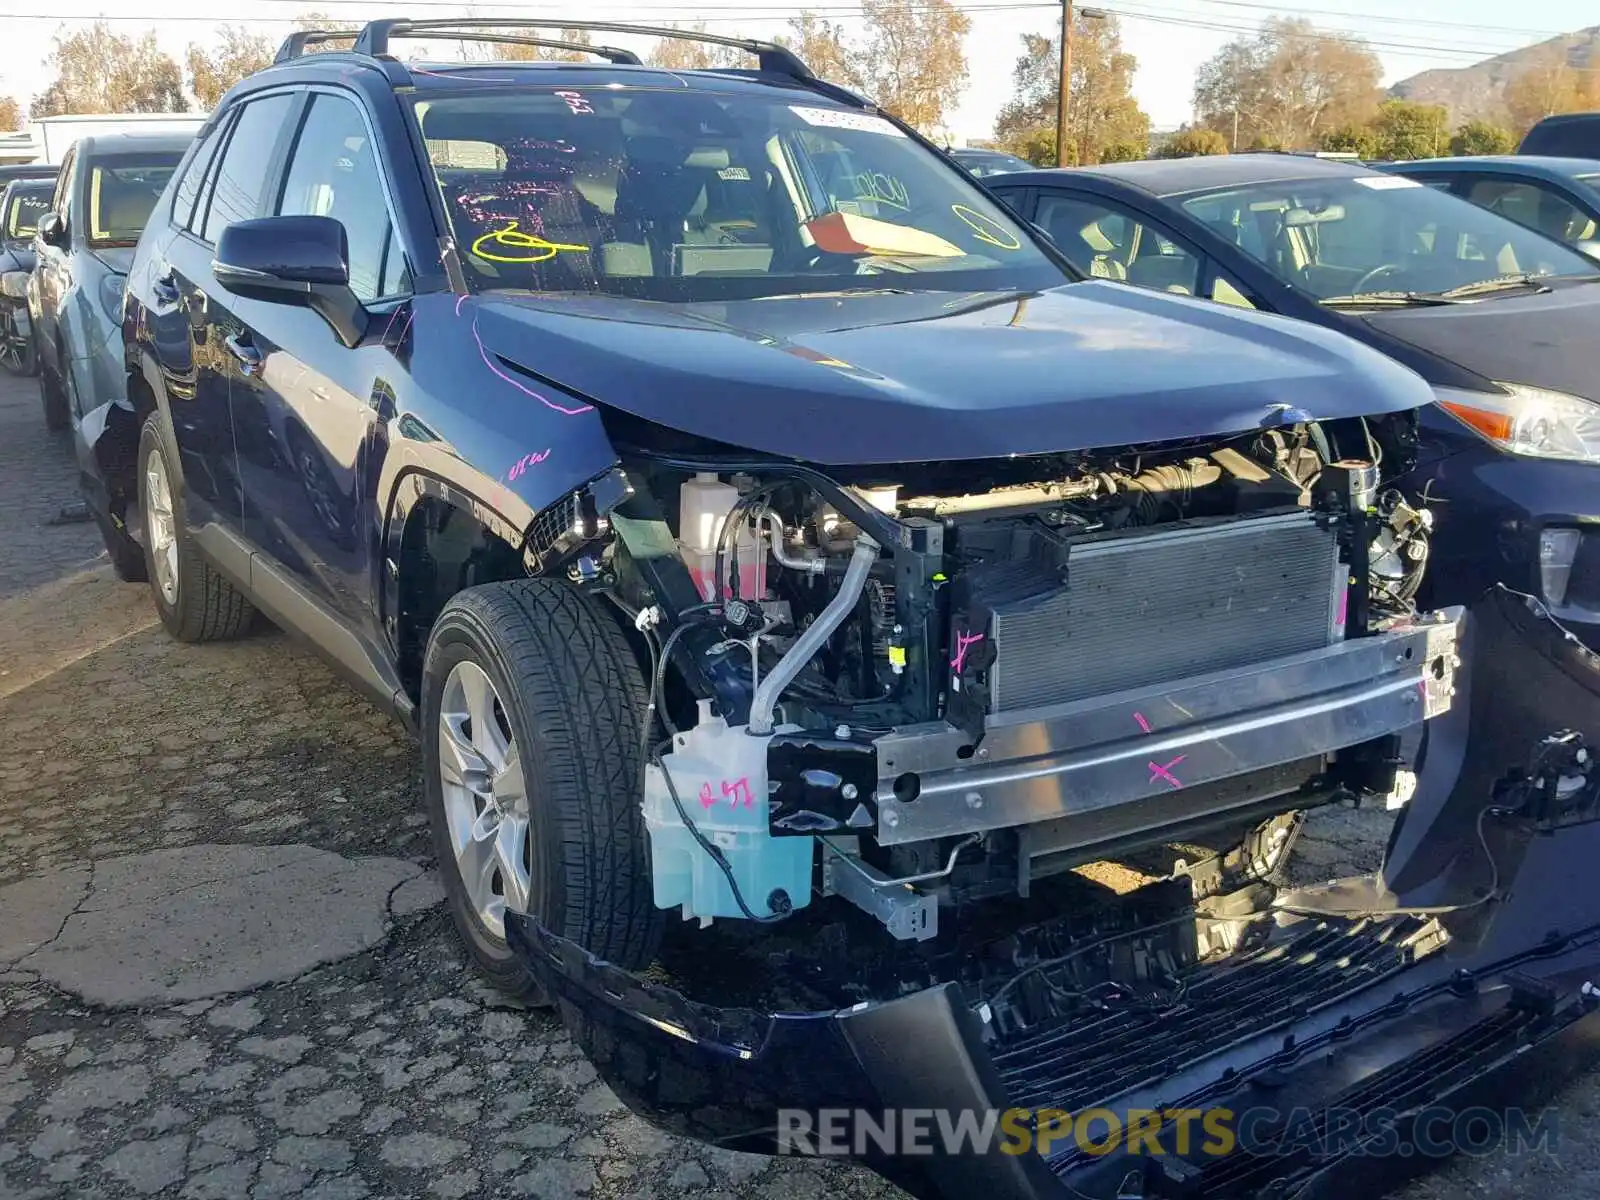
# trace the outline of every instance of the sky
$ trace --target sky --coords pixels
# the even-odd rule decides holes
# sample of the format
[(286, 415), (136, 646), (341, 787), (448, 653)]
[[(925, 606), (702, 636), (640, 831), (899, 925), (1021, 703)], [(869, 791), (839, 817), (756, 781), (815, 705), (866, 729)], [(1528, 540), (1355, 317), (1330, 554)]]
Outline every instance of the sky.
[[(1311, 0), (1312, 8), (1271, 0), (1109, 0), (1095, 7), (1119, 17), (1125, 48), (1138, 58), (1135, 94), (1157, 128), (1173, 127), (1189, 119), (1193, 78), (1197, 67), (1231, 39), (1253, 32), (1262, 20), (1275, 15), (1301, 15), (1323, 28), (1362, 36), (1382, 58), (1386, 84), (1430, 68), (1456, 67), (1593, 24), (1600, 17), (1590, 0), (1524, 0), (1513, 7), (1493, 0), (1409, 0), (1403, 15), (1380, 0)], [(445, 5), (426, 0), (363, 0), (359, 3), (306, 0), (230, 0), (225, 19), (278, 37), (289, 31), (294, 15), (313, 9), (358, 23), (376, 16), (446, 17), (468, 15), (560, 18), (581, 11), (585, 19), (667, 23), (705, 19), (708, 31), (755, 38), (777, 35), (797, 8), (777, 0), (595, 0), (579, 6), (516, 0), (501, 4)], [(124, 0), (115, 8), (89, 0), (0, 0), (0, 33), (9, 51), (0, 70), (0, 92), (27, 100), (48, 86), (52, 74), (45, 64), (54, 36), (104, 16), (118, 32), (138, 34), (153, 28), (162, 47), (181, 61), (186, 44), (213, 40), (218, 8), (175, 0)], [(967, 42), (969, 81), (949, 126), (955, 143), (987, 136), (1009, 93), (1011, 68), (1026, 32), (1054, 33), (1059, 24), (1060, 5), (1043, 0), (953, 0), (973, 22)], [(853, 0), (815, 0), (807, 7), (852, 28)], [(628, 38), (605, 39), (626, 46)]]

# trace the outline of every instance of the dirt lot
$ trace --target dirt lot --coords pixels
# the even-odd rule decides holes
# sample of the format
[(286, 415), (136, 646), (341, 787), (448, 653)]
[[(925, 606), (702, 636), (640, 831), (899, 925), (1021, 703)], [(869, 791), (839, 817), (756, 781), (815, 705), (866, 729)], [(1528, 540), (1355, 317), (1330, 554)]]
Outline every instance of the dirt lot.
[[(158, 631), (145, 590), (114, 583), (91, 525), (49, 523), (74, 493), (66, 448), (45, 436), (32, 383), (0, 382), (0, 1197), (349, 1197), (581, 1196), (894, 1197), (895, 1191), (862, 1171), (715, 1152), (663, 1136), (627, 1114), (549, 1016), (505, 1010), (472, 979), (438, 909), (416, 789), (416, 754), (399, 729), (339, 684), (320, 663), (271, 630), (229, 646), (181, 647)], [(1462, 1163), (1405, 1194), (1405, 1199), (1575, 1200), (1600, 1194), (1593, 1124), (1600, 1088), (1590, 1082), (1565, 1097), (1561, 1161)], [(1347, 812), (1317, 823), (1303, 843), (1302, 871), (1333, 874), (1373, 862), (1383, 815)]]

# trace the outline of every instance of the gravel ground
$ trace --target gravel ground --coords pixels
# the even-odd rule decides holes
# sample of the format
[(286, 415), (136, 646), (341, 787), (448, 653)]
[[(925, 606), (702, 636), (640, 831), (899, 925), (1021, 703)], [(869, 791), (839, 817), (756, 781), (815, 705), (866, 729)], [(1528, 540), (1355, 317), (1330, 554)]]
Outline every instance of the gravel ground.
[[(350, 1198), (392, 1196), (891, 1198), (900, 1193), (858, 1169), (722, 1153), (660, 1134), (625, 1112), (550, 1016), (508, 1010), (473, 979), (437, 906), (392, 919), (380, 945), (248, 994), (129, 1010), (96, 1007), (55, 989), (25, 969), (0, 970), (0, 1197)], [(182, 647), (159, 632), (145, 590), (113, 581), (91, 524), (46, 524), (74, 496), (67, 450), (45, 434), (33, 385), (0, 380), (0, 887), (139, 852), (212, 844), (305, 845), (347, 856), (387, 855), (429, 865), (414, 749), (399, 728), (340, 684), (319, 661), (273, 630), (225, 646)], [(1600, 1194), (1600, 1167), (1587, 1121), (1600, 1109), (1597, 1084), (1584, 1083), (1563, 1100), (1565, 1142), (1560, 1163), (1462, 1162), (1404, 1194), (1403, 1200), (1468, 1196), (1510, 1200), (1571, 1200)], [(1323, 877), (1373, 865), (1382, 844), (1383, 814), (1326, 814), (1302, 840), (1298, 871)]]

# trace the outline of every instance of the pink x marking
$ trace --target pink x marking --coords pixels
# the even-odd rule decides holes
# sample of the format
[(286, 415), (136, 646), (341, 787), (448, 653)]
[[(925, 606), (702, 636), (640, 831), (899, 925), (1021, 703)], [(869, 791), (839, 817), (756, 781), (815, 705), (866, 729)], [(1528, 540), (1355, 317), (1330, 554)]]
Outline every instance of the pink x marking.
[(1186, 755), (1180, 755), (1163, 766), (1153, 761), (1149, 762), (1148, 766), (1151, 772), (1150, 783), (1160, 778), (1166, 781), (1174, 788), (1179, 788), (1183, 786), (1176, 776), (1170, 770), (1185, 761)]
[(958, 675), (962, 671), (967, 654), (971, 647), (984, 639), (983, 633), (971, 634), (957, 633), (957, 649), (951, 660), (951, 667), (953, 672)]

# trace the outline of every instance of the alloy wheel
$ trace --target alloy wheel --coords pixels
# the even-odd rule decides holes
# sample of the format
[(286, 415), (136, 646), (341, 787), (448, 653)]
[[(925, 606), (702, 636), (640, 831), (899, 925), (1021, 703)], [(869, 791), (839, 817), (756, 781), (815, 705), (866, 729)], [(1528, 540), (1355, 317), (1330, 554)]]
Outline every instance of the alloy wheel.
[(159, 450), (153, 450), (147, 458), (145, 468), (146, 498), (145, 527), (157, 585), (164, 600), (170, 608), (176, 605), (178, 593), (177, 540), (170, 487), (164, 462)]
[(437, 733), (444, 809), (451, 843), (468, 904), (491, 936), (504, 940), (506, 910), (526, 912), (531, 881), (532, 845), (528, 798), (520, 751), (511, 730), (504, 705), (487, 673), (473, 661), (461, 661), (451, 670), (443, 688)]

